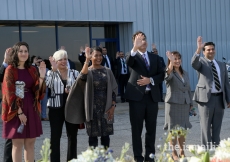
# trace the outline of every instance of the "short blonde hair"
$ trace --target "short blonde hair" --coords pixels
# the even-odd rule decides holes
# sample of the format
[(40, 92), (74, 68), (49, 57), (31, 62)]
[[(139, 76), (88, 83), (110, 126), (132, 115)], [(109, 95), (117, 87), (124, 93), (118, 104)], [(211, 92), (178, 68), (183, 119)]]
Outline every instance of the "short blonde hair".
[(53, 58), (56, 60), (54, 61), (58, 61), (64, 58), (67, 58), (68, 60), (68, 56), (66, 51), (61, 49), (61, 50), (56, 51), (53, 55)]

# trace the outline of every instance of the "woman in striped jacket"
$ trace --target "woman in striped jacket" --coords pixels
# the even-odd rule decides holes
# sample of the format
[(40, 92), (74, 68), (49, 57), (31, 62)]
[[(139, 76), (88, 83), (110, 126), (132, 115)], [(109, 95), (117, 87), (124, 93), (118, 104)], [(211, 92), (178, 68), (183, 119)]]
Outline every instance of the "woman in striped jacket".
[(68, 143), (67, 160), (68, 161), (74, 158), (77, 158), (77, 140), (78, 124), (73, 124), (65, 121), (65, 117), (64, 112), (66, 100), (70, 89), (73, 84), (79, 73), (78, 71), (67, 68), (67, 63), (68, 59), (67, 52), (63, 50), (59, 50), (54, 53), (49, 59), (53, 69), (47, 72), (46, 84), (48, 88), (50, 88), (51, 93), (48, 100), (47, 106), (49, 109), (49, 118), (51, 130), (51, 162), (60, 162), (60, 141), (62, 133), (62, 129), (64, 122), (65, 122), (68, 139)]

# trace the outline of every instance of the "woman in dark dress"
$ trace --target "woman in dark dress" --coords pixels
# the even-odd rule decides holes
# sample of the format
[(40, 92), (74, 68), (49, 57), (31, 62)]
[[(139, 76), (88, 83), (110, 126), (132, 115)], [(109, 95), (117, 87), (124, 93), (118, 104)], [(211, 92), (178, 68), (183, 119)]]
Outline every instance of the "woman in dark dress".
[[(93, 96), (93, 103), (87, 102), (85, 103), (86, 115), (86, 125), (87, 133), (89, 137), (89, 146), (94, 146), (94, 147), (98, 146), (98, 137), (101, 137), (101, 144), (106, 148), (108, 148), (110, 144), (110, 139), (109, 135), (111, 135), (114, 133), (113, 126), (114, 112), (116, 105), (117, 84), (111, 70), (101, 65), (102, 59), (103, 59), (101, 47), (94, 47), (92, 53), (90, 53), (90, 48), (87, 47), (85, 51), (86, 56), (86, 60), (80, 74), (80, 79), (86, 82), (85, 97), (90, 98), (89, 96)], [(88, 65), (90, 60), (92, 61), (92, 64), (89, 68)], [(90, 89), (86, 87), (92, 86)]]
[[(3, 110), (2, 114), (3, 126), (3, 132), (2, 136), (6, 139), (12, 139), (13, 146), (12, 151), (12, 157), (14, 162), (22, 162), (22, 150), (24, 146), (24, 157), (25, 161), (30, 162), (34, 162), (34, 145), (37, 137), (39, 137), (42, 133), (42, 127), (40, 117), (41, 109), (40, 100), (44, 97), (46, 85), (45, 86), (44, 78), (46, 71), (46, 67), (44, 62), (41, 62), (38, 73), (37, 69), (29, 64), (29, 47), (27, 43), (23, 42), (19, 42), (13, 46), (11, 55), (11, 59), (10, 64), (6, 69), (3, 82), (3, 97), (2, 106)], [(15, 82), (17, 81), (25, 82), (24, 83), (25, 86), (21, 94), (24, 94), (24, 97), (15, 93), (16, 89)], [(25, 126), (21, 133), (17, 132), (18, 127), (22, 124)]]

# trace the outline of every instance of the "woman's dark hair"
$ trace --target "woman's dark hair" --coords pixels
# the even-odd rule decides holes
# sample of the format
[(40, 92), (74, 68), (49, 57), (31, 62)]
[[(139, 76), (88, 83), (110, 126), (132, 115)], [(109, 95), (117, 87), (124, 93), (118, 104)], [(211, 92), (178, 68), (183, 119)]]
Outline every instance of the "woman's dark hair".
[[(177, 51), (172, 51), (171, 53), (175, 56), (177, 56), (181, 59), (182, 58), (181, 54)], [(179, 70), (181, 73), (182, 75), (183, 73), (183, 69), (181, 65), (180, 64)], [(169, 58), (168, 61), (167, 66), (169, 66), (170, 62)], [(174, 71), (174, 68), (173, 69)]]
[[(11, 56), (9, 64), (10, 64), (16, 68), (19, 66), (19, 62), (18, 53), (21, 45), (22, 46), (26, 46), (29, 53), (29, 45), (25, 42), (19, 42), (15, 44), (12, 48)], [(28, 59), (26, 61), (24, 65), (25, 68), (29, 68), (31, 64), (30, 63), (30, 58), (28, 54)]]
[(102, 53), (102, 49), (100, 47), (96, 46), (94, 47), (92, 47), (92, 51), (97, 51)]

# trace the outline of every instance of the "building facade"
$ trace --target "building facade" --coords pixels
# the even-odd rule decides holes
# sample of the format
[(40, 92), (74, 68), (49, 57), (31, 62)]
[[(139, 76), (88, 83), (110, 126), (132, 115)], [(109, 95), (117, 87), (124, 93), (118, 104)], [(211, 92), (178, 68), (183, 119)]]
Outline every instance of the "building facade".
[(78, 55), (80, 47), (86, 44), (90, 46), (101, 45), (107, 47), (110, 56), (115, 57), (116, 51), (120, 51), (129, 52), (132, 47), (132, 35), (135, 31), (140, 30), (146, 33), (149, 46), (147, 50), (151, 51), (151, 44), (155, 43), (161, 56), (167, 61), (165, 54), (167, 50), (178, 50), (182, 55), (183, 68), (188, 71), (190, 78), (193, 91), (197, 82), (197, 77), (195, 72), (191, 67), (190, 61), (192, 56), (196, 49), (196, 40), (197, 36), (201, 35), (204, 41), (213, 41), (216, 45), (216, 58), (221, 61), (223, 57), (230, 59), (228, 52), (230, 49), (230, 32), (228, 31), (230, 14), (230, 0), (133, 0), (0, 0), (0, 60), (3, 60), (4, 52), (6, 48), (11, 46), (18, 41), (26, 41), (30, 46), (30, 56), (34, 55), (39, 56), (45, 59), (52, 55), (61, 46), (65, 46), (69, 57), (73, 61), (78, 62)]

